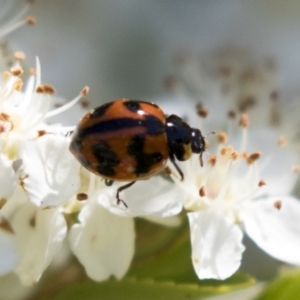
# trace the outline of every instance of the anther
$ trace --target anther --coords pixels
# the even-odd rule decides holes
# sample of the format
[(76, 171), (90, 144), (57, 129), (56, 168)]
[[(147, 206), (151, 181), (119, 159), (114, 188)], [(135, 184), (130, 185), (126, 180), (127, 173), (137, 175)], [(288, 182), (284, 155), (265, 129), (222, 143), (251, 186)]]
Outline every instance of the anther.
[(164, 171), (163, 171), (165, 176), (169, 177), (172, 173), (171, 169), (169, 168), (171, 167), (166, 166), (168, 167), (165, 167)]
[(283, 147), (287, 145), (287, 141), (285, 137), (285, 135), (284, 137), (283, 135), (279, 137), (278, 141), (278, 145), (281, 147)]
[(44, 136), (47, 132), (44, 130), (39, 130), (37, 131), (38, 137)]
[(276, 200), (273, 204), (274, 208), (277, 208), (275, 209), (280, 210), (282, 206), (282, 201), (280, 200)]
[(33, 76), (36, 75), (36, 69), (34, 68), (30, 68), (29, 73), (29, 74)]
[(239, 126), (243, 128), (245, 128), (249, 127), (249, 123), (250, 124), (248, 116), (246, 114), (242, 114), (242, 115), (239, 122)]
[(258, 184), (259, 187), (265, 186), (266, 184), (266, 182), (262, 179), (261, 179)]
[(24, 72), (22, 68), (23, 67), (18, 66), (16, 67), (12, 67), (10, 70), (10, 71), (13, 76), (17, 76), (17, 77), (22, 75)]
[(291, 167), (291, 168), (294, 173), (296, 173), (300, 172), (300, 165), (295, 165)]
[(234, 160), (237, 160), (239, 157), (239, 155), (237, 151), (235, 151), (231, 154), (231, 158)]
[(21, 91), (23, 86), (23, 81), (19, 78), (18, 77), (14, 84), (14, 89), (17, 91)]
[(32, 16), (27, 16), (25, 20), (28, 25), (35, 25), (36, 23), (36, 19)]
[(3, 198), (1, 198), (0, 201), (0, 211), (2, 209), (7, 202), (7, 199)]
[(212, 155), (208, 157), (208, 163), (212, 166), (214, 166), (215, 165), (217, 161), (217, 157), (214, 155)]
[(10, 78), (11, 77), (11, 73), (7, 71), (3, 72), (3, 79), (6, 80)]
[(208, 116), (209, 112), (208, 110), (203, 107), (201, 103), (197, 104), (196, 108), (198, 116), (203, 117), (201, 118), (206, 118)]
[(55, 93), (55, 89), (52, 85), (48, 84), (43, 84), (39, 85), (36, 89), (36, 93), (42, 93), (52, 95)]
[(82, 97), (83, 95), (83, 97), (88, 95), (89, 91), (89, 87), (87, 86), (85, 86), (81, 91), (80, 93)]
[(19, 51), (14, 53), (14, 58), (18, 61), (23, 61), (25, 59), (25, 55), (24, 52)]
[(227, 142), (228, 141), (228, 137), (226, 133), (224, 132), (218, 132), (220, 133), (216, 133), (218, 134), (216, 135), (218, 143), (222, 144)]
[(78, 193), (76, 197), (77, 200), (79, 201), (83, 201), (88, 199), (88, 195), (85, 193)]
[(204, 186), (202, 186), (199, 191), (200, 198), (201, 197), (207, 196), (206, 195), (206, 190)]
[(165, 78), (163, 83), (164, 87), (167, 91), (175, 91), (177, 89), (178, 85), (178, 81), (177, 77), (173, 76), (175, 75), (170, 75)]
[(248, 164), (252, 164), (258, 160), (261, 156), (261, 153), (259, 152), (254, 152), (247, 157), (247, 162)]
[(230, 119), (235, 119), (236, 117), (236, 112), (232, 110), (231, 110), (227, 112), (227, 117)]
[(11, 225), (8, 221), (8, 220), (3, 217), (2, 217), (0, 221), (0, 228), (5, 231), (11, 234), (14, 234), (14, 231)]
[(90, 105), (90, 101), (85, 99), (81, 100), (80, 104), (82, 108), (88, 108)]

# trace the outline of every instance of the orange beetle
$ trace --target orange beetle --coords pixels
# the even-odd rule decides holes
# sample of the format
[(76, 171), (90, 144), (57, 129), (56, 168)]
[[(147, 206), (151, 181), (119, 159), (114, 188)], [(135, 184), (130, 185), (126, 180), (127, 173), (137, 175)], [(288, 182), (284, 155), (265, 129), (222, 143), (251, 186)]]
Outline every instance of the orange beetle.
[(164, 169), (169, 158), (172, 162), (183, 180), (184, 176), (175, 159), (182, 161), (189, 159), (192, 153), (200, 153), (200, 159), (205, 149), (205, 141), (199, 129), (192, 128), (180, 118), (175, 115), (166, 116), (159, 106), (149, 102), (126, 99), (120, 99), (102, 105), (86, 114), (80, 121), (72, 135), (70, 146), (70, 150), (82, 165), (91, 172), (104, 178), (107, 185), (111, 185), (115, 181), (131, 181), (117, 190), (117, 203), (123, 202), (127, 206), (125, 202), (120, 199), (119, 193), (133, 184), (138, 180), (146, 179), (156, 174)]

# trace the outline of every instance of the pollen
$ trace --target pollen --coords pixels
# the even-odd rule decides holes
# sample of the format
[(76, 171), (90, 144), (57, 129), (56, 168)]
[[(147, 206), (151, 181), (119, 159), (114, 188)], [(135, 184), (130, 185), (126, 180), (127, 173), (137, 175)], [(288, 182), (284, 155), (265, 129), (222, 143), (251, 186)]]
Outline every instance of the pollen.
[(275, 209), (280, 210), (282, 206), (282, 201), (280, 200), (276, 200), (273, 204), (274, 208), (277, 208)]
[(279, 137), (278, 144), (280, 147), (283, 147), (287, 145), (287, 141), (285, 137), (285, 135), (284, 137), (283, 135)]
[(35, 25), (36, 23), (36, 18), (32, 16), (27, 16), (25, 20), (28, 25)]
[(19, 67), (12, 67), (10, 70), (10, 71), (12, 75), (17, 77), (21, 76), (24, 72), (22, 68), (23, 67), (17, 66)]
[(249, 165), (254, 163), (261, 157), (261, 153), (259, 152), (254, 152), (247, 157), (247, 162)]
[(81, 91), (80, 93), (82, 97), (83, 95), (83, 97), (88, 95), (89, 91), (89, 87), (87, 86), (85, 86)]
[(218, 143), (223, 144), (223, 143), (227, 143), (228, 139), (228, 137), (226, 133), (224, 132), (218, 132), (220, 133), (216, 133), (218, 134), (216, 135)]

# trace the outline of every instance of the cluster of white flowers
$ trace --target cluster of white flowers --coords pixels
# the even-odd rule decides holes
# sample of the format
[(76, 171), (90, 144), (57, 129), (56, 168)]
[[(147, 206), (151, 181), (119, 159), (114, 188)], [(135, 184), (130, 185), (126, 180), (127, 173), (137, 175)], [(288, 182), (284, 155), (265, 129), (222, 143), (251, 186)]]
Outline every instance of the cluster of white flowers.
[(170, 104), (176, 105), (178, 112), (195, 126), (207, 131), (216, 130), (224, 131), (217, 134), (217, 146), (213, 138), (209, 138), (211, 145), (208, 149), (211, 154), (203, 168), (197, 168), (197, 157), (182, 165), (186, 180), (182, 182), (172, 174), (173, 179), (184, 192), (183, 206), (187, 210), (191, 229), (192, 259), (195, 271), (200, 279), (210, 278), (224, 279), (232, 275), (239, 267), (244, 248), (242, 241), (243, 231), (263, 250), (275, 258), (292, 265), (300, 265), (299, 249), (300, 245), (300, 202), (293, 194), (299, 170), (299, 154), (291, 144), (291, 140), (282, 134), (285, 124), (285, 110), (280, 107), (279, 93), (276, 81), (275, 63), (270, 59), (257, 65), (250, 59), (248, 53), (239, 49), (226, 48), (201, 61), (188, 56), (180, 57), (178, 76), (167, 79), (167, 86), (171, 92), (159, 99), (166, 112), (171, 112)]
[[(116, 194), (120, 182), (107, 187), (103, 180), (83, 168), (69, 150), (70, 132), (74, 128), (50, 123), (50, 117), (61, 114), (73, 106), (88, 93), (88, 87), (84, 88), (78, 97), (66, 104), (55, 108), (54, 88), (48, 84), (42, 84), (40, 65), (37, 59), (36, 71), (31, 71), (25, 90), (21, 77), (23, 71), (18, 62), (7, 72), (3, 72), (3, 81), (0, 93), (0, 275), (15, 271), (24, 285), (31, 285), (37, 282), (67, 238), (72, 251), (84, 267), (88, 276), (97, 281), (105, 280), (111, 276), (122, 278), (128, 269), (134, 254), (135, 233), (134, 217), (144, 217), (161, 224), (176, 225), (178, 221), (176, 217), (183, 209), (187, 210), (191, 230), (192, 262), (199, 278), (225, 279), (233, 274), (239, 267), (244, 248), (242, 241), (244, 231), (264, 250), (272, 256), (287, 263), (300, 265), (300, 202), (291, 195), (297, 176), (291, 167), (298, 164), (298, 156), (289, 148), (284, 146), (285, 140), (270, 124), (274, 124), (277, 114), (277, 91), (273, 79), (273, 69), (269, 63), (262, 69), (236, 72), (231, 67), (218, 68), (223, 78), (214, 77), (195, 76), (201, 68), (188, 72), (182, 78), (186, 84), (171, 97), (178, 100), (169, 112), (184, 114), (196, 127), (224, 131), (210, 136), (211, 145), (203, 167), (199, 163), (198, 156), (194, 155), (189, 161), (179, 164), (185, 176), (184, 181), (179, 180), (171, 166), (170, 178), (155, 176), (148, 180), (139, 182), (121, 194), (128, 207), (117, 205)], [(250, 119), (252, 123), (261, 126), (250, 130), (248, 117), (242, 114), (238, 124), (236, 114), (258, 106), (259, 115)], [(210, 112), (210, 118), (204, 121), (198, 117), (192, 117), (194, 100), (210, 99), (197, 108), (199, 115), (206, 116)], [(65, 215), (78, 213), (77, 221), (67, 225)], [(205, 89), (196, 90), (202, 81)], [(186, 110), (188, 100), (192, 110)], [(215, 68), (205, 66), (211, 71)], [(16, 57), (23, 57), (19, 52)], [(227, 119), (227, 111), (231, 118)]]

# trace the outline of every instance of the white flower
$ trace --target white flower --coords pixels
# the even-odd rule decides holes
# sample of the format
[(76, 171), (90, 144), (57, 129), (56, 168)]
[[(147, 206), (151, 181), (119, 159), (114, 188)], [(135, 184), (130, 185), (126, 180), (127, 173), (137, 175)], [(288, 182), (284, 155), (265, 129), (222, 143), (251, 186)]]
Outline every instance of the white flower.
[[(64, 217), (57, 208), (42, 210), (29, 202), (25, 193), (20, 186), (15, 191), (13, 195), (1, 210), (1, 230), (0, 241), (2, 252), (0, 265), (2, 274), (13, 271), (17, 274), (24, 285), (32, 285), (38, 281), (44, 271), (60, 248), (65, 237), (67, 228)], [(2, 235), (6, 232), (6, 236)]]
[[(134, 223), (133, 218), (120, 217), (111, 213), (105, 209), (102, 205), (98, 203), (97, 195), (94, 195), (82, 209), (78, 217), (80, 223), (72, 226), (69, 236), (71, 248), (74, 253), (85, 268), (88, 276), (94, 280), (102, 281), (113, 275), (118, 279), (122, 278), (128, 269), (134, 253)], [(100, 199), (101, 193), (98, 197)]]
[[(169, 221), (163, 221), (164, 218), (168, 220), (174, 215), (178, 214), (181, 210), (182, 206), (179, 200), (181, 195), (174, 184), (160, 176), (156, 176), (148, 180), (138, 181), (130, 188), (121, 192), (120, 196), (124, 203), (117, 204), (116, 194), (118, 188), (126, 183), (115, 183), (111, 186), (106, 186), (101, 178), (82, 170), (81, 177), (82, 187), (77, 195), (78, 199), (86, 199), (81, 207), (76, 200), (66, 204), (65, 211), (70, 211), (82, 208), (78, 216), (79, 224), (75, 223), (71, 228), (69, 236), (70, 245), (73, 252), (84, 266), (88, 276), (97, 281), (101, 281), (113, 276), (119, 279), (122, 278), (129, 268), (134, 252), (135, 233), (133, 216), (151, 217), (156, 222), (169, 225), (178, 225), (175, 220)], [(128, 207), (123, 206), (125, 202)], [(149, 190), (149, 186), (154, 187)]]
[(2, 85), (0, 89), (0, 184), (1, 188), (0, 197), (1, 217), (0, 228), (0, 246), (2, 253), (0, 264), (0, 275), (14, 270), (24, 285), (31, 285), (37, 282), (61, 246), (67, 232), (66, 222), (62, 213), (61, 205), (67, 201), (76, 193), (80, 186), (80, 179), (79, 175), (80, 165), (68, 150), (69, 138), (66, 134), (71, 128), (47, 124), (47, 119), (63, 112), (71, 107), (79, 101), (81, 97), (87, 94), (89, 88), (84, 88), (78, 97), (68, 103), (57, 108), (50, 109), (54, 104), (55, 99), (53, 98), (54, 88), (48, 84), (41, 84), (41, 73), (38, 59), (36, 73), (32, 72), (24, 92), (22, 92), (23, 81), (18, 77), (24, 72), (18, 64), (9, 71), (4, 73)]
[[(186, 209), (190, 211), (188, 215), (190, 223), (192, 250), (192, 259), (195, 271), (200, 279), (210, 278), (219, 279), (224, 279), (232, 275), (239, 267), (244, 247), (242, 243), (243, 228), (258, 246), (275, 258), (291, 264), (300, 265), (300, 244), (299, 240), (300, 232), (300, 220), (298, 216), (300, 212), (300, 202), (293, 197), (289, 195), (297, 177), (292, 171), (292, 164), (297, 163), (297, 157), (294, 152), (277, 144), (279, 138), (274, 138), (274, 132), (270, 130), (249, 132), (244, 128), (239, 149), (227, 144), (227, 136), (223, 133), (217, 135), (219, 142), (217, 153), (209, 157), (203, 168), (199, 166), (199, 160), (196, 156), (181, 166), (185, 175), (185, 180), (181, 182), (174, 171), (172, 177), (180, 188), (185, 192), (183, 203)], [(260, 152), (248, 152), (246, 148), (252, 148), (262, 149), (262, 159)], [(274, 149), (271, 153), (263, 150)]]

